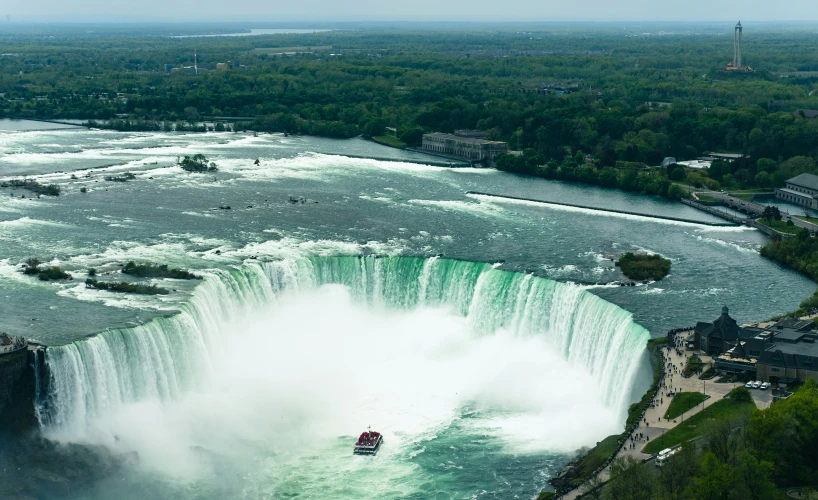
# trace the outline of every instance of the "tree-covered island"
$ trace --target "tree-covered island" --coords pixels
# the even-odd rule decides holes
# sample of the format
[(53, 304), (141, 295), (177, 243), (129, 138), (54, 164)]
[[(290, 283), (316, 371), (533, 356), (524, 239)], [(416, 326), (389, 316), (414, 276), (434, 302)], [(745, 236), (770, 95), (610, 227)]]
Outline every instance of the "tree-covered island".
[(669, 273), (671, 265), (671, 261), (659, 255), (627, 252), (616, 261), (615, 265), (619, 267), (625, 276), (631, 279), (643, 281), (647, 280), (656, 281), (661, 279)]

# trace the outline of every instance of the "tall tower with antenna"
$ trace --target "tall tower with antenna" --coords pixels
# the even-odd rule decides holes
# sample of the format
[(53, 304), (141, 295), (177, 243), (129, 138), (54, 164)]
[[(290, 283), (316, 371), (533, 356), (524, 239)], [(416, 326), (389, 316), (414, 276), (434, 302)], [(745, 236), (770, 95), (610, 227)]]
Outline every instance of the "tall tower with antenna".
[(197, 76), (198, 75), (197, 60), (197, 52), (198, 51), (194, 50), (194, 72)]
[(737, 70), (738, 69), (742, 68), (742, 26), (740, 20), (735, 27), (734, 32), (734, 53), (733, 64)]

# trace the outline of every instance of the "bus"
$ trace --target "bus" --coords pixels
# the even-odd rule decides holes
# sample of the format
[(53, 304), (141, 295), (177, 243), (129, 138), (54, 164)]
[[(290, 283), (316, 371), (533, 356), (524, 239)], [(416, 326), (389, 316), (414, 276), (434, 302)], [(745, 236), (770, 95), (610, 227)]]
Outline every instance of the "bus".
[(656, 455), (655, 462), (656, 466), (661, 467), (664, 465), (669, 458), (677, 453), (681, 450), (681, 447), (678, 447), (674, 449), (669, 448), (661, 451)]

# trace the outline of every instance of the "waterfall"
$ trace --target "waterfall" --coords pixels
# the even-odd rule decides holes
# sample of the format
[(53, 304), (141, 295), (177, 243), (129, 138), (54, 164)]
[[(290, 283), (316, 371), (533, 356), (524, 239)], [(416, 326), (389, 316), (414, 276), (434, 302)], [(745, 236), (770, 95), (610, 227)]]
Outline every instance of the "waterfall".
[(326, 284), (345, 285), (354, 301), (374, 307), (407, 310), (423, 306), (449, 308), (465, 318), (476, 335), (492, 335), (502, 328), (517, 336), (542, 336), (563, 358), (589, 372), (598, 385), (606, 406), (622, 413), (627, 407), (638, 364), (649, 333), (633, 321), (630, 313), (576, 286), (528, 275), (500, 270), (489, 264), (438, 258), (350, 256), (296, 258), (266, 263), (250, 263), (233, 269), (214, 271), (197, 287), (178, 315), (158, 318), (134, 328), (112, 330), (66, 345), (48, 348), (45, 358), (49, 383), (40, 422), (45, 430), (78, 430), (90, 419), (108, 414), (125, 404), (150, 398), (162, 401), (174, 400), (186, 392), (207, 387), (214, 375), (213, 362), (223, 344), (231, 341), (231, 325), (251, 311), (280, 300), (284, 294), (311, 290)]

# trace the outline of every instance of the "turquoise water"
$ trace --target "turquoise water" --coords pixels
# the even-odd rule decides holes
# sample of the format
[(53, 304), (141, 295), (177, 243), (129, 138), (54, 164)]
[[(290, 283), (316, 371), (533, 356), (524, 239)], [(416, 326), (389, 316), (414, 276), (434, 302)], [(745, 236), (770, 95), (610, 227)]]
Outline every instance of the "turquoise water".
[[(530, 498), (575, 450), (620, 429), (632, 391), (640, 392), (641, 347), (650, 335), (717, 316), (724, 304), (740, 322), (759, 320), (791, 310), (814, 290), (814, 283), (759, 257), (764, 237), (754, 229), (717, 227), (469, 195), (477, 191), (705, 221), (719, 220), (691, 208), (657, 198), (477, 169), (446, 169), (421, 164), (349, 158), (343, 154), (423, 161), (424, 155), (388, 149), (360, 139), (342, 141), (277, 135), (132, 133), (74, 130), (0, 132), (0, 178), (28, 177), (62, 187), (61, 197), (35, 199), (20, 189), (0, 189), (0, 329), (58, 346), (49, 352), (52, 391), (40, 402), (44, 433), (58, 440), (106, 445), (118, 452), (139, 451), (139, 465), (78, 495), (82, 498), (251, 498), (287, 496), (321, 499), (328, 490), (337, 498)], [(86, 289), (82, 283), (92, 266), (102, 279), (122, 280), (119, 266), (130, 260), (157, 262), (195, 270), (206, 277), (204, 281), (151, 280), (173, 291), (167, 296), (130, 296)], [(655, 251), (673, 260), (671, 274), (658, 283), (635, 287), (615, 286), (622, 277), (610, 260), (627, 250)], [(76, 279), (66, 283), (43, 283), (20, 274), (20, 264), (31, 255), (68, 270)], [(350, 440), (370, 424), (388, 436), (384, 450), (374, 461), (348, 454)], [(204, 153), (220, 166), (215, 174), (189, 174), (174, 166), (177, 155)], [(137, 179), (119, 184), (103, 178), (132, 171)]]

